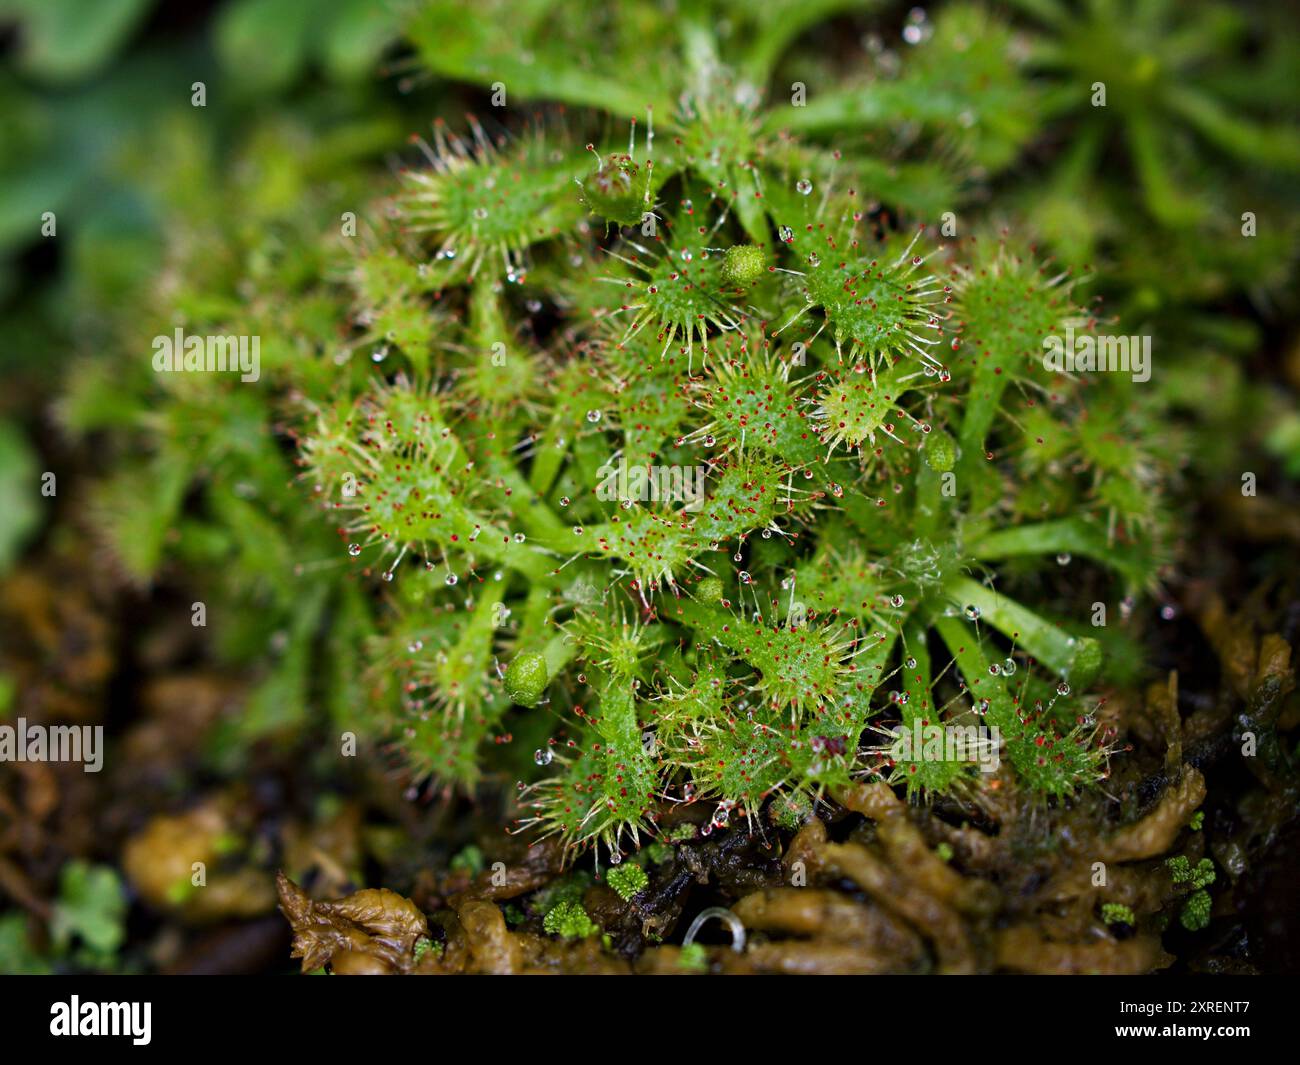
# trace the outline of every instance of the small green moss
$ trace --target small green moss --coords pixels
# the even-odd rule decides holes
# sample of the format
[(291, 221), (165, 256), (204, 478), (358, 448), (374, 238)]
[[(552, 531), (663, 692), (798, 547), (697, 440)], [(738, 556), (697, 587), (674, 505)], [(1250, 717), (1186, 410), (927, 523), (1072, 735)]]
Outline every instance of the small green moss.
[(651, 864), (662, 864), (668, 861), (672, 857), (673, 851), (670, 846), (660, 841), (656, 841), (647, 845), (644, 852), (647, 859)]
[(521, 908), (513, 903), (509, 903), (503, 909), (504, 918), (509, 926), (513, 927), (517, 926), (527, 921), (527, 916)]
[(1169, 868), (1174, 883), (1190, 883), (1195, 890), (1206, 887), (1215, 881), (1216, 875), (1212, 860), (1208, 858), (1201, 858), (1194, 868), (1185, 856), (1179, 855), (1166, 860), (1166, 864)]
[(1123, 924), (1131, 927), (1135, 925), (1135, 917), (1131, 908), (1122, 904), (1114, 903), (1107, 903), (1102, 905), (1102, 921), (1108, 925)]
[(693, 823), (685, 822), (674, 827), (668, 834), (668, 838), (674, 842), (686, 842), (695, 839), (697, 834), (697, 828)]
[(953, 848), (945, 841), (938, 844), (936, 848), (936, 853), (939, 858), (946, 863), (951, 861), (954, 854)]
[(625, 864), (611, 868), (608, 873), (606, 878), (608, 885), (626, 902), (648, 886), (649, 878), (640, 866), (630, 862)]
[(506, 692), (514, 703), (527, 707), (537, 706), (549, 682), (548, 671), (544, 655), (534, 652), (526, 652), (516, 656), (507, 667), (504, 677), (504, 684)]
[(705, 948), (700, 943), (693, 943), (682, 946), (677, 961), (678, 968), (692, 972), (706, 972), (708, 968), (708, 960)]
[(413, 954), (417, 963), (427, 954), (431, 952), (437, 957), (441, 957), (445, 950), (445, 944), (441, 942), (436, 942), (427, 937), (420, 937), (414, 945)]
[(174, 906), (181, 906), (195, 893), (196, 889), (189, 876), (184, 876), (169, 884), (165, 893), (167, 901)]
[(762, 249), (754, 244), (730, 246), (725, 254), (722, 270), (722, 277), (728, 284), (747, 288), (757, 283), (766, 273), (766, 258)]
[(1204, 820), (1204, 812), (1198, 809), (1192, 816), (1189, 822), (1189, 827), (1194, 831), (1199, 831), (1202, 829)]
[(472, 844), (467, 846), (459, 852), (451, 859), (450, 865), (451, 871), (465, 872), (471, 875), (478, 875), (485, 867), (485, 859), (481, 849)]
[(572, 901), (562, 901), (548, 912), (543, 921), (543, 928), (547, 933), (561, 936), (566, 939), (586, 938), (600, 931), (599, 927), (593, 922), (580, 904)]
[(1180, 922), (1188, 931), (1197, 931), (1203, 929), (1209, 924), (1212, 905), (1212, 898), (1206, 890), (1201, 889), (1189, 896), (1183, 906), (1180, 916)]
[(544, 915), (562, 903), (569, 902), (580, 904), (583, 894), (592, 881), (591, 875), (584, 871), (576, 870), (556, 880), (536, 893), (529, 906), (532, 913)]

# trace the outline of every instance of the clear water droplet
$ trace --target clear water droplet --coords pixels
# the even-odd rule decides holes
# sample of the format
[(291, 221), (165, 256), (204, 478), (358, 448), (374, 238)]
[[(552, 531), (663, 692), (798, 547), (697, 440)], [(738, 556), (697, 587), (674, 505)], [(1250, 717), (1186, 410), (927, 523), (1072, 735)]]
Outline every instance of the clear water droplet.
[(361, 545), (354, 543), (348, 545), (348, 554), (353, 557), (358, 557), (362, 550)]
[(534, 762), (540, 766), (550, 765), (553, 760), (553, 752), (547, 748), (538, 748), (534, 754)]
[(813, 190), (813, 186), (811, 181), (807, 179), (801, 179), (796, 182), (795, 188), (797, 192), (805, 196), (809, 195)]

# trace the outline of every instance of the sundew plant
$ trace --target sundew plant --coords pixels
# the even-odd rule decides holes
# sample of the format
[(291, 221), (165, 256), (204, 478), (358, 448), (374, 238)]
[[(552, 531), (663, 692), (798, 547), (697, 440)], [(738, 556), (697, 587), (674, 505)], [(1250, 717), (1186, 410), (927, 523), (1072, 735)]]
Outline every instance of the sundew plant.
[[(1292, 313), (1300, 135), (1287, 20), (1206, 3), (1059, 0), (895, 6), (864, 0), (348, 1), (316, 27), (294, 4), (237, 0), (220, 22), (218, 53), (261, 57), (260, 81), (186, 75), (187, 93), (113, 144), (104, 201), (149, 225), (150, 240), (108, 256), (120, 217), (58, 219), (65, 322), (31, 309), (14, 334), (65, 337), (47, 434), (86, 460), (49, 539), (53, 568), (89, 559), (128, 628), (103, 693), (147, 692), (149, 727), (108, 749), (108, 761), (181, 746), (184, 756), (146, 773), (173, 806), (115, 812), (129, 889), (80, 851), (64, 891), (75, 911), (88, 883), (106, 918), (29, 963), (117, 966), (125, 899), (192, 923), (285, 912), (306, 971), (526, 971), (621, 966), (649, 971), (1147, 971), (1169, 964), (1161, 936), (1200, 931), (1235, 907), (1249, 860), (1289, 822), (1259, 812), (1295, 803), (1288, 549), (1299, 537), (1289, 503), (1300, 442)], [(1237, 752), (1260, 799), (1206, 799), (1205, 774)], [(39, 595), (23, 586), (0, 597), (0, 637), (15, 602), (38, 619), (11, 628), (45, 634)], [(37, 467), (0, 425), (12, 483), (35, 483)], [(241, 890), (186, 883), (196, 855)], [(694, 937), (714, 917), (732, 932), (731, 953)]]
[[(599, 845), (612, 863), (651, 837), (663, 803), (708, 803), (712, 829), (760, 830), (763, 806), (795, 826), (829, 790), (883, 778), (921, 802), (946, 792), (971, 800), (1004, 780), (1047, 804), (1103, 781), (1114, 743), (1089, 691), (1105, 668), (1091, 603), (1036, 594), (1035, 574), (1086, 564), (1111, 573), (1114, 603), (1149, 591), (1162, 553), (1161, 477), (1121, 385), (1093, 386), (1044, 364), (1045, 341), (1112, 330), (1105, 307), (1079, 293), (1079, 267), (1055, 260), (1015, 227), (964, 208), (954, 190), (1008, 159), (1028, 132), (1020, 120), (943, 111), (955, 86), (976, 81), (1009, 98), (1010, 31), (977, 8), (953, 7), (936, 29), (914, 17), (916, 34), (959, 41), (941, 64), (932, 50), (881, 90), (895, 105), (871, 112), (772, 81), (782, 52), (817, 12), (777, 3), (735, 16), (692, 4), (646, 31), (635, 7), (600, 10), (532, 3), (512, 10), (509, 35), (487, 16), (454, 34), (455, 5), (423, 7), (409, 26), (418, 64), (482, 85), (498, 109), (416, 135), (399, 174), (369, 182), (377, 198), (352, 201), (311, 254), (279, 252), (231, 300), (201, 288), (176, 307), (189, 334), (259, 336), (262, 383), (165, 372), (147, 381), (166, 400), (149, 414), (161, 507), (175, 506), (199, 474), (214, 534), (183, 538), (189, 548), (258, 560), (261, 588), (291, 614), (291, 659), (256, 705), (268, 716), (307, 685), (315, 631), (329, 618), (337, 717), (371, 740), (393, 737), (417, 776), (445, 789), (473, 789), (489, 768), (521, 777), (519, 830), (558, 835), (572, 854)], [(972, 737), (968, 758), (932, 758), (896, 745), (896, 728), (957, 727)], [(111, 534), (144, 571), (156, 532), (122, 527), (109, 485), (103, 498)], [(567, 42), (597, 16), (608, 39), (638, 44), (575, 65)], [(290, 486), (275, 441), (233, 436), (242, 420), (271, 419), (297, 470)], [(897, 125), (934, 131), (925, 151), (908, 151)], [(997, 777), (980, 753), (1010, 763)], [(536, 95), (566, 106), (529, 108)]]

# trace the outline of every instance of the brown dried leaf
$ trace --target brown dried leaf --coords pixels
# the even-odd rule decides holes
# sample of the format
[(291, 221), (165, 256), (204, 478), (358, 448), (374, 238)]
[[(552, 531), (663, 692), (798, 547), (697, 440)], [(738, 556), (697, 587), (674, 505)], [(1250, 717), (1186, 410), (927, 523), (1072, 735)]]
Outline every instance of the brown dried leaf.
[(276, 878), (281, 910), (289, 921), (294, 934), (291, 956), (301, 958), (303, 972), (310, 971), (328, 964), (337, 974), (380, 974), (407, 973), (416, 967), (415, 944), (420, 938), (429, 936), (426, 918), (409, 899), (386, 889), (365, 889), (336, 901), (315, 902), (281, 872)]

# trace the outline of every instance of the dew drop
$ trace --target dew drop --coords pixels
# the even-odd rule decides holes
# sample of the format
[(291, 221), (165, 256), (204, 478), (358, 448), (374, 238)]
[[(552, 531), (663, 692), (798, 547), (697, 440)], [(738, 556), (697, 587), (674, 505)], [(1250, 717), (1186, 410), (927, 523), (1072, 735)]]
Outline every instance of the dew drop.
[(795, 188), (797, 192), (805, 196), (809, 195), (813, 191), (813, 186), (811, 181), (807, 179), (801, 179), (796, 182)]
[(353, 557), (356, 557), (360, 555), (362, 549), (360, 545), (355, 543), (353, 543), (348, 545), (348, 554)]
[(975, 621), (979, 619), (981, 615), (981, 611), (977, 606), (970, 604), (965, 607), (964, 612), (966, 618), (971, 621)]
[(553, 752), (547, 748), (539, 748), (534, 753), (534, 762), (540, 766), (550, 765), (553, 760)]

